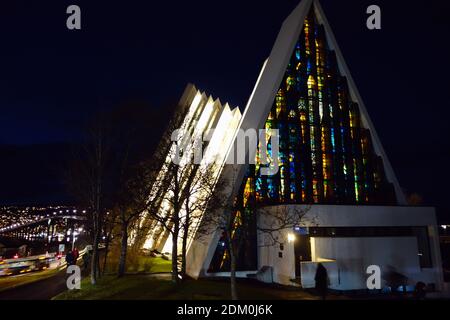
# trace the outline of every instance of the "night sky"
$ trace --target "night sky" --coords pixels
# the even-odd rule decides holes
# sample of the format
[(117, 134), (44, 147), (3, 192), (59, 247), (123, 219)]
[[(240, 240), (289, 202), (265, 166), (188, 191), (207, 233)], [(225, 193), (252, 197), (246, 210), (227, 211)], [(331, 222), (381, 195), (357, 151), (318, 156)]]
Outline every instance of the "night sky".
[[(16, 1), (1, 1), (0, 11), (0, 204), (54, 203), (68, 201), (61, 185), (59, 169), (67, 154), (66, 144), (80, 141), (83, 123), (97, 110), (110, 108), (130, 100), (140, 100), (162, 113), (177, 100), (188, 82), (234, 106), (245, 106), (264, 60), (268, 56), (283, 21), (297, 4), (299, 0), (192, 1)], [(437, 206), (440, 219), (450, 221), (450, 206), (447, 201), (448, 193), (450, 150), (448, 117), (450, 81), (450, 45), (448, 40), (450, 32), (450, 2), (441, 0), (411, 1), (321, 0), (322, 5), (384, 147), (402, 186), (408, 194), (417, 193), (423, 196), (424, 204)], [(71, 31), (66, 28), (66, 7), (71, 4), (80, 5), (82, 13), (82, 31)], [(382, 30), (369, 31), (366, 27), (366, 7), (371, 4), (380, 5), (382, 12)]]

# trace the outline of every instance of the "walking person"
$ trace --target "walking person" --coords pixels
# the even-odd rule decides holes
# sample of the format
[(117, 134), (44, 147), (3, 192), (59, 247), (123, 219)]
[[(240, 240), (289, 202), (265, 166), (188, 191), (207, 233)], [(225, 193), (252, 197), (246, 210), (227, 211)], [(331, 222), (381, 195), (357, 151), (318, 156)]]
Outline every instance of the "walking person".
[(71, 250), (69, 250), (66, 254), (65, 261), (66, 259), (67, 266), (73, 265), (74, 263), (74, 258), (73, 254)]
[(72, 253), (73, 253), (74, 264), (76, 264), (77, 261), (79, 257), (79, 252), (77, 248), (76, 247), (74, 248)]
[(316, 291), (322, 298), (322, 300), (325, 300), (326, 298), (328, 287), (328, 274), (326, 269), (320, 262), (317, 267), (316, 273), (315, 276), (315, 285)]
[(83, 256), (83, 265), (85, 270), (87, 270), (89, 268), (91, 257), (91, 250), (87, 250)]

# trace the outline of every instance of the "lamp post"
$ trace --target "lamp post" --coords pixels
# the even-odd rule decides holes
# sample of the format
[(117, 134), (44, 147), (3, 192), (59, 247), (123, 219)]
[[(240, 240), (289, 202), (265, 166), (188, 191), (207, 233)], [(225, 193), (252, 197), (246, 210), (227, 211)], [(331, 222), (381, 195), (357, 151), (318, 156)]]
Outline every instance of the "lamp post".
[(78, 233), (77, 231), (73, 231), (72, 236), (72, 251), (74, 250), (75, 240), (76, 242)]

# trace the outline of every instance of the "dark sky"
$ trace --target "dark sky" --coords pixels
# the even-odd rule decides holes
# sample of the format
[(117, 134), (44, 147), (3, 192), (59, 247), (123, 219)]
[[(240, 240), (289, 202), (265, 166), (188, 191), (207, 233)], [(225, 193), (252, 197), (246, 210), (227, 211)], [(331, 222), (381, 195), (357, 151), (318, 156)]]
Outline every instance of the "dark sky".
[[(55, 183), (49, 177), (33, 178), (23, 172), (32, 171), (45, 157), (56, 153), (49, 144), (57, 142), (73, 142), (80, 138), (80, 126), (97, 109), (111, 107), (129, 100), (141, 100), (163, 112), (170, 103), (177, 100), (188, 82), (193, 82), (201, 89), (234, 105), (244, 106), (250, 94), (264, 59), (268, 56), (282, 22), (297, 4), (299, 0), (166, 1), (15, 1), (1, 1), (0, 9), (0, 145), (21, 145), (20, 150), (9, 147), (3, 151), (0, 175), (0, 202), (25, 201), (44, 183), (48, 186), (48, 201), (52, 200)], [(416, 192), (423, 195), (426, 204), (437, 206), (441, 216), (449, 215), (448, 192), (450, 149), (447, 112), (449, 105), (450, 46), (448, 39), (450, 32), (450, 3), (441, 0), (411, 1), (321, 0), (322, 5), (383, 144), (402, 185), (408, 193)], [(82, 31), (69, 31), (66, 27), (66, 6), (77, 3), (82, 9)], [(366, 28), (366, 7), (371, 4), (380, 5), (382, 12), (382, 30), (371, 31)], [(20, 159), (20, 165), (14, 160), (15, 152)]]

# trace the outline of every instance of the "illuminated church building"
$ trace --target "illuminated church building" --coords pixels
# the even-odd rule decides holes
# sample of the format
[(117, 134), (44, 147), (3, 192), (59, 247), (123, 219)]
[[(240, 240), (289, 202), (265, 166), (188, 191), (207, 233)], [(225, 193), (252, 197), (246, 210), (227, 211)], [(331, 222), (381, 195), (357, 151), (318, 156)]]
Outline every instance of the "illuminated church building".
[[(244, 221), (248, 229), (237, 260), (238, 277), (251, 277), (263, 281), (295, 286), (313, 287), (316, 267), (320, 261), (327, 269), (331, 288), (341, 290), (366, 289), (367, 266), (376, 265), (383, 270), (394, 270), (408, 277), (408, 284), (414, 286), (418, 280), (441, 289), (443, 281), (437, 226), (434, 208), (407, 206), (404, 196), (320, 5), (317, 0), (303, 0), (284, 22), (269, 57), (265, 62), (244, 111), (224, 105), (189, 85), (180, 101), (180, 107), (185, 109), (182, 129), (195, 135), (201, 135), (211, 128), (217, 129), (204, 150), (204, 157), (217, 156), (223, 167), (216, 171), (217, 177), (230, 176), (230, 165), (226, 164), (227, 158), (234, 157), (233, 146), (238, 129), (279, 129), (278, 173), (271, 175), (261, 175), (261, 168), (265, 167), (256, 155), (255, 164), (232, 165), (238, 173), (229, 198), (237, 199), (234, 212), (236, 228)], [(229, 275), (230, 265), (229, 256), (223, 234), (217, 230), (206, 239), (189, 241), (187, 266), (188, 274), (195, 278)], [(266, 210), (277, 210), (278, 206), (304, 209), (307, 215), (300, 225), (279, 232), (280, 243), (265, 245), (265, 235), (258, 232), (256, 225), (261, 224), (254, 203)], [(155, 231), (149, 237), (148, 246), (166, 252), (171, 238)], [(271, 157), (271, 143), (269, 139), (267, 150)], [(161, 210), (171, 211), (162, 202)], [(257, 150), (249, 151), (250, 156), (258, 154)], [(156, 222), (153, 230), (159, 230)]]

